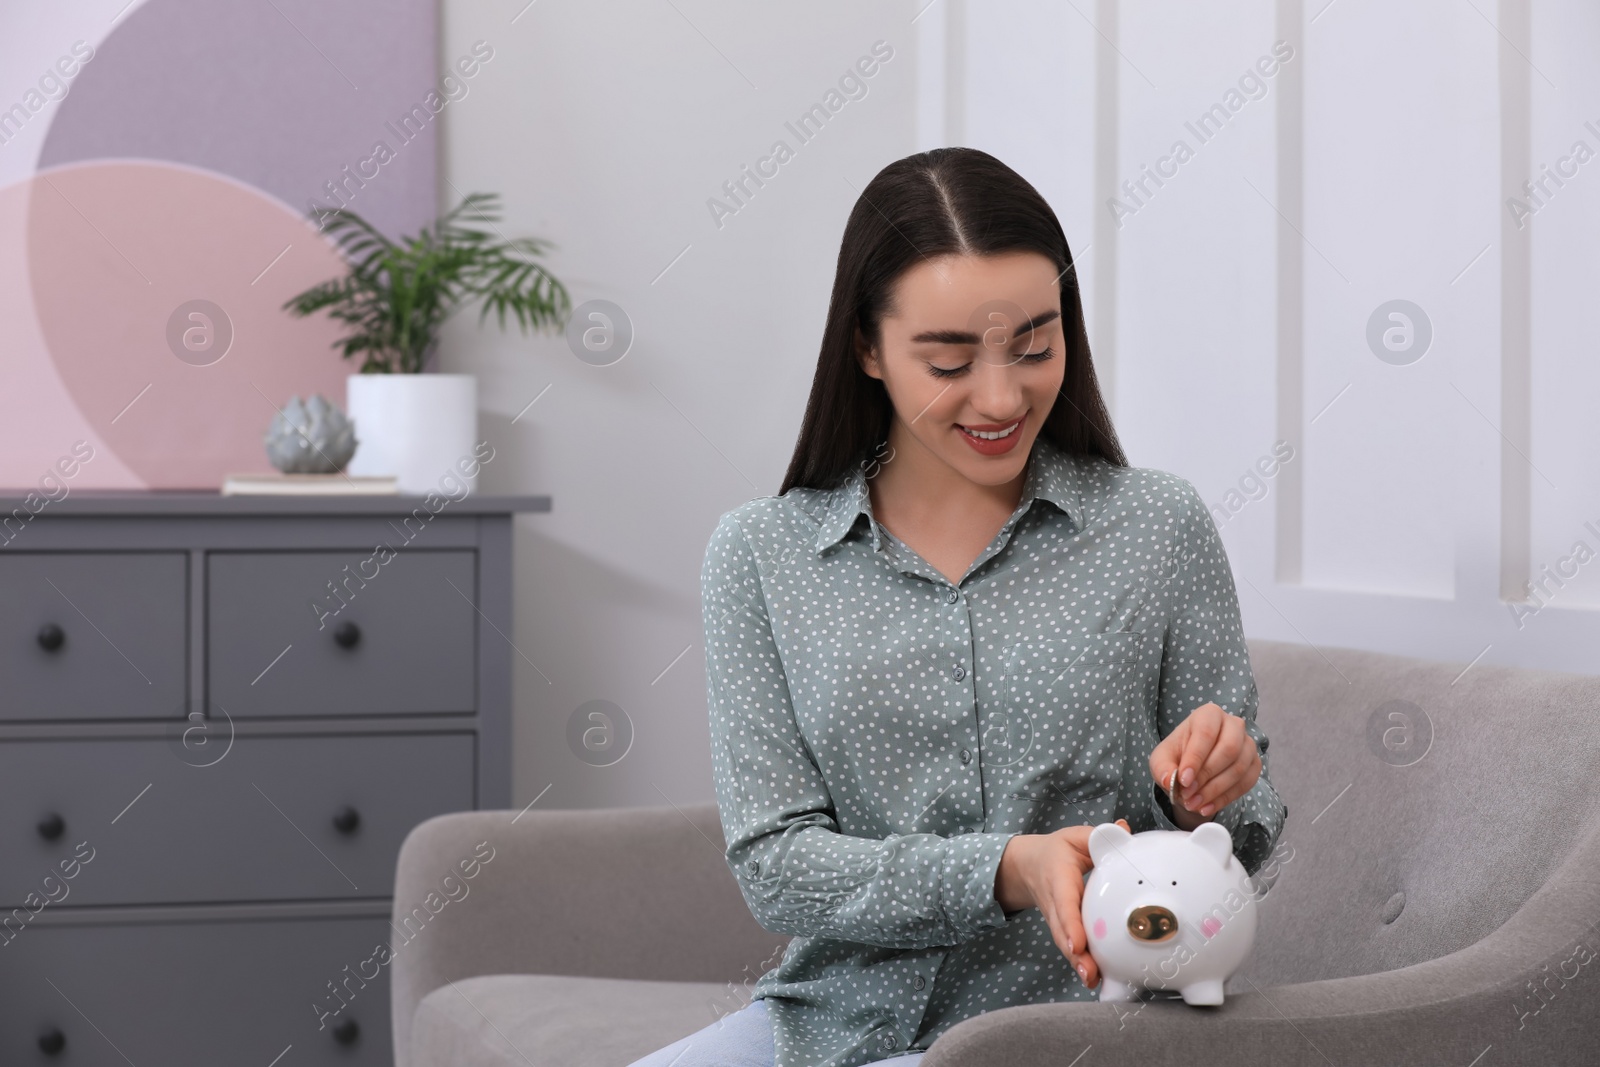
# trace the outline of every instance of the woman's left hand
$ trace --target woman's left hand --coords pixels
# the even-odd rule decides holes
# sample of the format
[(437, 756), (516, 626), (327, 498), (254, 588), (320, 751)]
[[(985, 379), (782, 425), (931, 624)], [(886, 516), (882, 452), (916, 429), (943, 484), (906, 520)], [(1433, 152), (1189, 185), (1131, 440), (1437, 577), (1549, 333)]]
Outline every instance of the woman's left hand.
[(1230, 714), (1214, 703), (1206, 703), (1193, 711), (1152, 750), (1148, 765), (1160, 789), (1166, 791), (1174, 769), (1178, 769), (1177, 794), (1170, 797), (1175, 816), (1174, 822), (1186, 828), (1209, 820), (1217, 811), (1249, 791), (1259, 778), (1262, 766), (1257, 745), (1246, 731), (1244, 718)]

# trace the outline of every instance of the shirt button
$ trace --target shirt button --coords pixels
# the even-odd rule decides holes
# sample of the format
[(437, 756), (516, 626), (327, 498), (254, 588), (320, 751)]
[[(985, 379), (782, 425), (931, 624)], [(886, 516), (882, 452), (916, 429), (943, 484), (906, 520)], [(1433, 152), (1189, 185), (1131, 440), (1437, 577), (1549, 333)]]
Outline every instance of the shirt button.
[(896, 1047), (898, 1042), (895, 1034), (891, 1033), (885, 1033), (882, 1037), (880, 1043), (882, 1048), (886, 1050), (892, 1050)]
[(952, 588), (946, 593), (946, 598), (949, 603), (954, 604), (958, 602), (960, 598), (959, 592), (956, 589)]
[(952, 674), (955, 680), (959, 681), (964, 679), (966, 675), (966, 671), (963, 665), (957, 664), (953, 669)]
[(968, 764), (971, 760), (971, 752), (967, 749), (964, 748), (960, 750), (959, 757), (963, 764)]
[(925, 980), (922, 976), (918, 975), (914, 977), (913, 984), (914, 989), (919, 990), (924, 989), (926, 984)]
[(752, 859), (746, 862), (746, 869), (749, 874), (754, 875), (759, 874), (759, 860)]

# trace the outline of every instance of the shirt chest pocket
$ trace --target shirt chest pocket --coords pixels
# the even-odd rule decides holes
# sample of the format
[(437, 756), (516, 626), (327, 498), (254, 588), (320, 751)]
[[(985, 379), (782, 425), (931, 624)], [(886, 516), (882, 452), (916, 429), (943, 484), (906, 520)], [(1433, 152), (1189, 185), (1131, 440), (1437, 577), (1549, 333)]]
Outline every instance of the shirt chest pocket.
[(994, 751), (989, 765), (1010, 777), (1004, 798), (1022, 819), (1027, 832), (1047, 832), (1060, 826), (1105, 821), (1114, 807), (1124, 768), (1130, 716), (1136, 714), (1143, 689), (1140, 668), (1145, 634), (1137, 631), (1119, 631), (1020, 643), (1011, 648), (1002, 679)]

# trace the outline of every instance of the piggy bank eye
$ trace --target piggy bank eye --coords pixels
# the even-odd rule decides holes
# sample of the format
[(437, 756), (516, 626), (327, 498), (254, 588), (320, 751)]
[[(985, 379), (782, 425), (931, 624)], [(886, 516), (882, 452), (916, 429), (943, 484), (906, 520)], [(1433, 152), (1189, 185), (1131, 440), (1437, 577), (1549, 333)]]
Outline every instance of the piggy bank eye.
[(1176, 880), (1173, 880), (1171, 884), (1175, 886), (1177, 884)]
[(1143, 880), (1139, 878), (1138, 883), (1138, 884), (1142, 884)]

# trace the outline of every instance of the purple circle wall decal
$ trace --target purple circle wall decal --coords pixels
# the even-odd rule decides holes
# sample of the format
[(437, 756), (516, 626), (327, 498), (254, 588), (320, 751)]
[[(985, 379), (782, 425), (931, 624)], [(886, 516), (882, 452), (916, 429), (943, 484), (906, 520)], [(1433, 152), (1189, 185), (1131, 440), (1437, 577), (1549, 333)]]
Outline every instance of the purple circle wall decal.
[[(101, 159), (147, 159), (190, 165), (242, 180), (303, 214), (312, 201), (339, 207), (329, 185), (342, 191), (346, 204), (390, 235), (413, 232), (432, 218), (437, 208), (436, 149), (438, 120), (412, 107), (439, 87), (436, 0), (275, 0), (271, 3), (218, 3), (214, 0), (149, 0), (123, 17), (75, 77), (70, 92), (56, 106), (38, 164), (40, 170)], [(389, 145), (394, 157), (367, 180), (355, 173), (380, 139)], [(404, 141), (392, 131), (403, 125)]]

